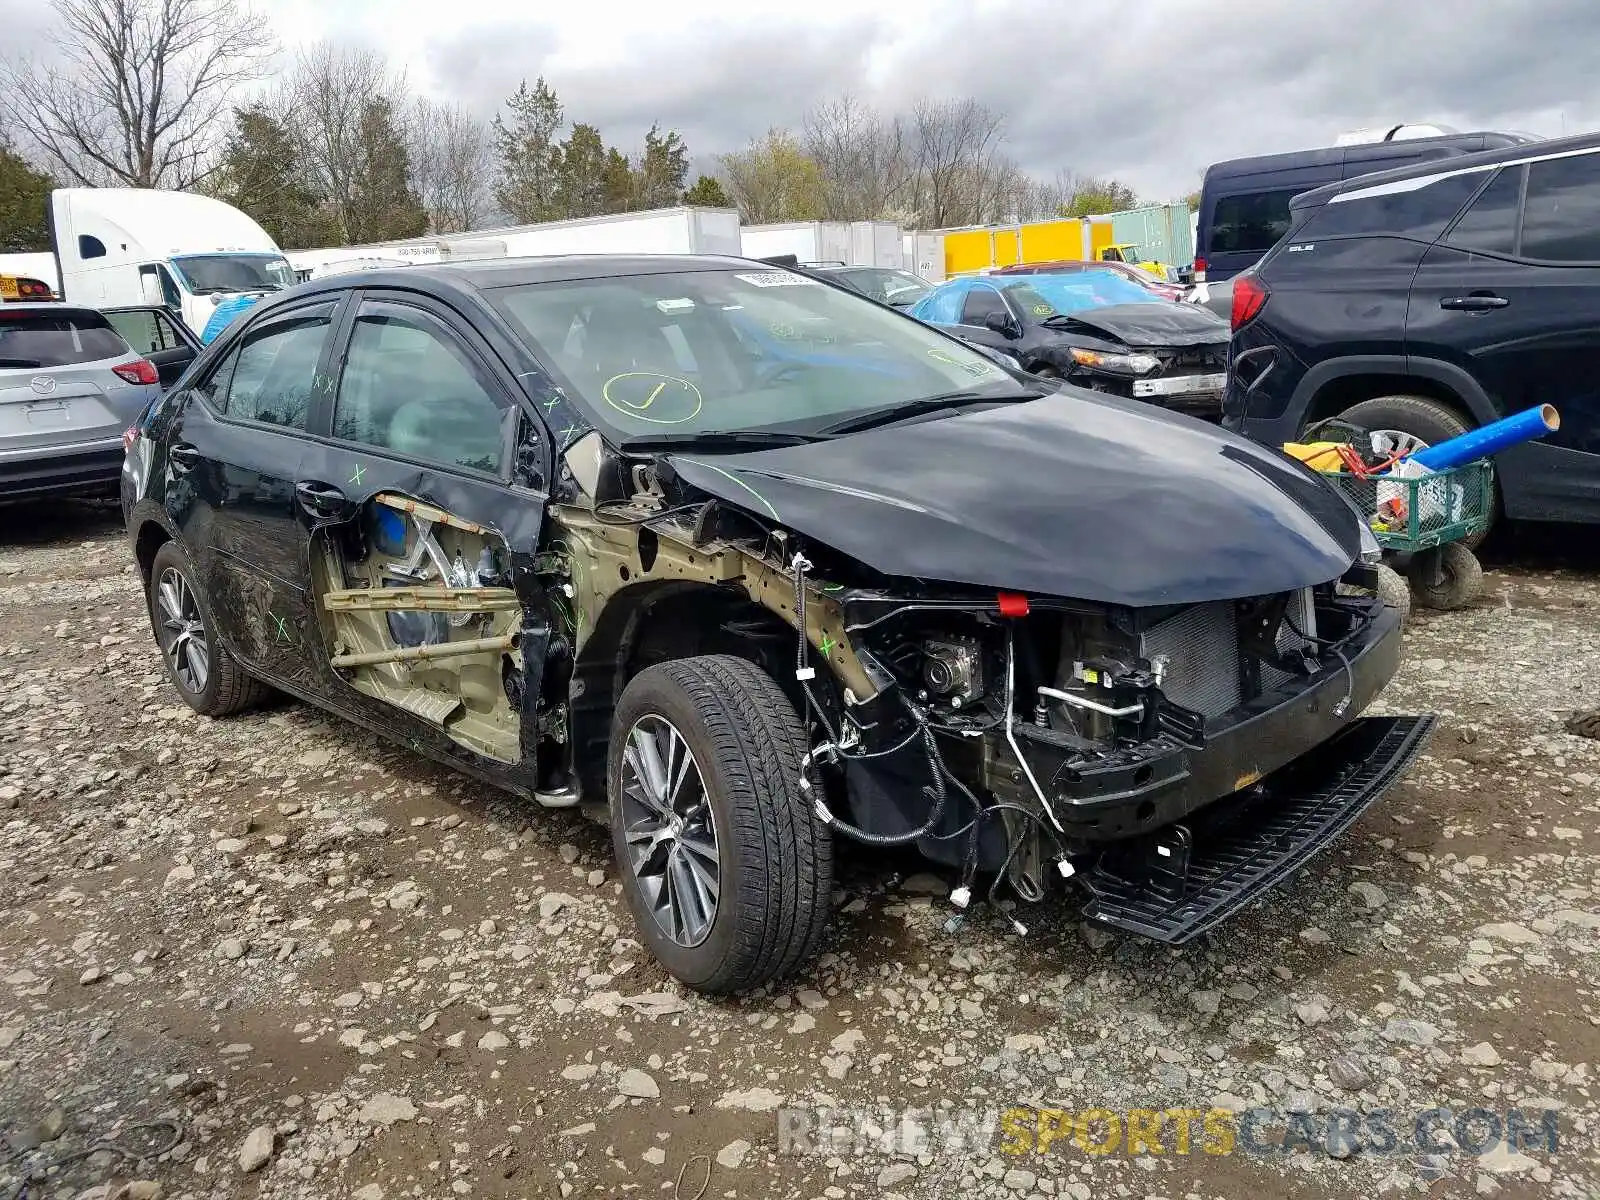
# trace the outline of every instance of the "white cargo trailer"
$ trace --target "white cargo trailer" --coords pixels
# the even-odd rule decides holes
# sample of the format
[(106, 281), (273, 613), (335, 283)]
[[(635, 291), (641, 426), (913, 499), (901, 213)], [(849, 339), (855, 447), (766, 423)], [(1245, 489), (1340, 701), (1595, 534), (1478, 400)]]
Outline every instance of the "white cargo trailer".
[(566, 254), (716, 254), (737, 256), (741, 254), (739, 218), (735, 210), (684, 206), (675, 208), (603, 216), (487, 230), (470, 235), (476, 239), (490, 239), (504, 243), (506, 256), (514, 257)]
[(754, 258), (765, 258), (792, 255), (803, 263), (832, 263), (900, 269), (905, 265), (899, 227), (890, 222), (870, 221), (804, 221), (745, 226), (740, 233), (744, 256)]
[(943, 234), (935, 232), (909, 231), (902, 235), (903, 268), (931, 282), (941, 282), (946, 278)]

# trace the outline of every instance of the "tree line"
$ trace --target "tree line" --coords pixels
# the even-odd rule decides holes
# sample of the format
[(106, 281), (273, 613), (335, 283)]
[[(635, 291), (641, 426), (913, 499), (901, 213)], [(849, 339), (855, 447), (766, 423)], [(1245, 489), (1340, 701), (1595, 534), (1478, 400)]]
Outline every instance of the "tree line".
[(737, 207), (745, 221), (888, 219), (909, 227), (934, 228), (1107, 212), (1138, 205), (1134, 190), (1118, 181), (1060, 171), (1050, 180), (1031, 175), (1007, 155), (1004, 116), (973, 99), (923, 99), (902, 113), (882, 113), (848, 94), (814, 108), (794, 131), (777, 128), (711, 161), (711, 170), (689, 183), (690, 151), (679, 132), (655, 124), (631, 150), (607, 142), (600, 129), (571, 115), (545, 79), (522, 83), (492, 119), (412, 92), (404, 75), (373, 51), (326, 43), (303, 49), (284, 67), (264, 17), (235, 0), (55, 0), (57, 62), (13, 60), (0, 65), (0, 249), (47, 248), (42, 199), (51, 186), (133, 186), (199, 190), (226, 200), (251, 215), (283, 247), (315, 248), (689, 204)]

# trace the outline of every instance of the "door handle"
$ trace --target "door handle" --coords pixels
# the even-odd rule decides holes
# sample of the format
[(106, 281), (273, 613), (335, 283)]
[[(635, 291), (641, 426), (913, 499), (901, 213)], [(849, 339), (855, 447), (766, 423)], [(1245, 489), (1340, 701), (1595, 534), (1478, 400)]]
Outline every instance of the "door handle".
[(174, 474), (185, 474), (199, 462), (200, 454), (198, 448), (191, 444), (183, 442), (172, 444), (168, 449), (167, 456), (172, 466)]
[(1489, 293), (1472, 293), (1467, 295), (1444, 297), (1439, 301), (1441, 309), (1459, 311), (1485, 311), (1507, 307), (1510, 302), (1507, 298)]
[(317, 481), (300, 481), (295, 484), (295, 494), (303, 510), (316, 519), (344, 520), (350, 512), (351, 504), (344, 492), (335, 486)]

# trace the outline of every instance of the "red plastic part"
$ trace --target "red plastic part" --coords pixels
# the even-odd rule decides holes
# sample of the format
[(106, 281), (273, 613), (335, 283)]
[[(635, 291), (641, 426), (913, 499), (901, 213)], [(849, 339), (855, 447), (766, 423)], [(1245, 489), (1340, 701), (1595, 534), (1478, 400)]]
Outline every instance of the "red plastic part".
[(155, 366), (143, 357), (112, 366), (112, 371), (130, 384), (140, 384), (147, 385), (159, 383), (159, 374)]
[(1018, 593), (1000, 592), (997, 596), (997, 604), (1000, 614), (1005, 617), (1018, 618), (1027, 616), (1029, 612), (1029, 603), (1026, 596)]

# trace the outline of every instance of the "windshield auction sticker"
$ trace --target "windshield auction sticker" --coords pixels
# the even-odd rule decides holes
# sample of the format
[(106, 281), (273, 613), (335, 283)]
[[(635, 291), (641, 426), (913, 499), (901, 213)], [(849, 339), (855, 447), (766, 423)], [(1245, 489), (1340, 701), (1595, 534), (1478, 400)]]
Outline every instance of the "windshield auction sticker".
[(735, 275), (737, 279), (757, 287), (816, 286), (824, 286), (820, 281), (787, 271), (776, 270), (756, 273), (742, 273)]
[(602, 387), (602, 397), (611, 408), (633, 419), (663, 425), (681, 424), (693, 420), (702, 410), (704, 402), (702, 393), (692, 382), (679, 378), (651, 372), (626, 372), (610, 377)]

